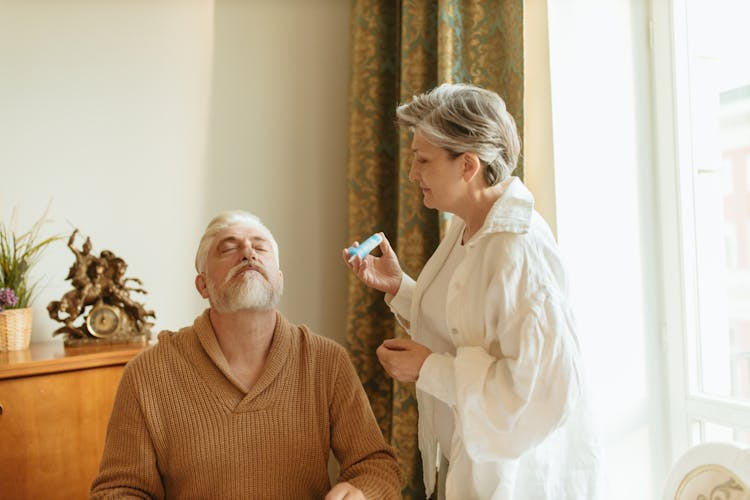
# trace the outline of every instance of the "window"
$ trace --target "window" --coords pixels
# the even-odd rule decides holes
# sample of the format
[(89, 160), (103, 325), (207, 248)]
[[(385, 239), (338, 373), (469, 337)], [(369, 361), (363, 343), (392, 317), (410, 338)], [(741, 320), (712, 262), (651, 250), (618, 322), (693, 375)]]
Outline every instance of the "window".
[(657, 157), (664, 287), (664, 329), (670, 399), (669, 404), (673, 457), (692, 444), (712, 440), (733, 440), (750, 444), (750, 233), (750, 85), (750, 65), (748, 61), (750, 5), (746, 0), (672, 0), (668, 2), (653, 1), (654, 79), (658, 150)]

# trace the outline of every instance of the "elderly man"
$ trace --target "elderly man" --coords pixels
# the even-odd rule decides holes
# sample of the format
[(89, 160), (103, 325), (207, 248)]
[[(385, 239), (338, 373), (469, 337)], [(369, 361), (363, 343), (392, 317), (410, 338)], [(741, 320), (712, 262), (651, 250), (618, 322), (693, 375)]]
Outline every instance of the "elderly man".
[[(344, 349), (332, 341), (314, 334), (305, 327), (291, 324), (275, 309), (282, 293), (283, 277), (279, 267), (277, 244), (269, 230), (253, 214), (235, 211), (221, 213), (209, 223), (196, 254), (196, 287), (201, 296), (209, 300), (210, 307), (189, 326), (177, 332), (161, 332), (158, 344), (133, 359), (123, 373), (108, 429), (99, 475), (92, 484), (91, 497), (258, 499), (400, 499), (400, 472), (392, 449), (384, 442), (360, 383)], [(341, 464), (338, 482), (331, 488), (327, 467), (330, 450)]]

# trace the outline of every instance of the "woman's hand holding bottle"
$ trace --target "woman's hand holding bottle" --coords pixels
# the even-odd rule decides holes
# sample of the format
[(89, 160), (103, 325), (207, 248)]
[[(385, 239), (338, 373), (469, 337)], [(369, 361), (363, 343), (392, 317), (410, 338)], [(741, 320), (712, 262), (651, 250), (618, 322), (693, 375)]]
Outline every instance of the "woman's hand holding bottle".
[(382, 232), (374, 234), (371, 238), (379, 236), (381, 240), (379, 246), (382, 254), (379, 258), (368, 254), (363, 258), (351, 249), (356, 249), (360, 244), (356, 241), (350, 248), (342, 250), (342, 256), (347, 265), (357, 276), (367, 286), (394, 296), (400, 287), (403, 272), (401, 268), (397, 256)]

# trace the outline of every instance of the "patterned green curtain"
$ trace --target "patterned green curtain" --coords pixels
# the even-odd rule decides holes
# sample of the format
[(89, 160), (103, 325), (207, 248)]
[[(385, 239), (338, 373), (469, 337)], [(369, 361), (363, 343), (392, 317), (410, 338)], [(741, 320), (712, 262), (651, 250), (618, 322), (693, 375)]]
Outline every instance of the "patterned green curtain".
[[(467, 82), (497, 91), (505, 100), (521, 131), (523, 127), (523, 0), (353, 0), (351, 22), (352, 69), (349, 100), (348, 221), (348, 239), (361, 241), (374, 232), (383, 230), (393, 244), (405, 271), (415, 278), (438, 244), (440, 237), (440, 215), (422, 206), (420, 189), (408, 180), (410, 139), (408, 131), (398, 130), (395, 121), (396, 105), (443, 82)], [(417, 408), (413, 384), (401, 384), (389, 378), (379, 365), (374, 352), (385, 338), (407, 335), (397, 324), (384, 302), (382, 294), (368, 289), (350, 274), (348, 292), (347, 340), (351, 355), (386, 439), (397, 449), (405, 480), (403, 494), (406, 499), (425, 499), (417, 440)], [(523, 175), (520, 165), (515, 175)]]

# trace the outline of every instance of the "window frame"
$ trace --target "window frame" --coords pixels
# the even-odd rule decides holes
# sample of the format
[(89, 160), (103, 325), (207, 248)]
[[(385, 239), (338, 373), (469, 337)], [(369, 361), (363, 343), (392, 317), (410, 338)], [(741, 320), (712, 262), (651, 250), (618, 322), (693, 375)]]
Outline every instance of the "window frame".
[[(695, 239), (693, 196), (695, 192), (690, 136), (690, 99), (688, 81), (687, 25), (686, 0), (652, 0), (649, 26), (652, 53), (653, 117), (655, 136), (655, 173), (658, 214), (662, 293), (662, 345), (667, 402), (666, 418), (670, 445), (667, 455), (672, 461), (694, 443), (692, 437), (695, 421), (700, 420), (732, 427), (750, 428), (750, 403), (699, 393), (700, 359), (697, 355), (700, 350), (697, 247), (692, 243)], [(692, 373), (690, 366), (698, 367)]]

